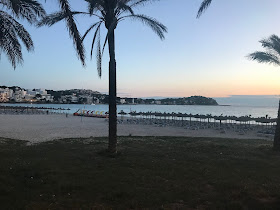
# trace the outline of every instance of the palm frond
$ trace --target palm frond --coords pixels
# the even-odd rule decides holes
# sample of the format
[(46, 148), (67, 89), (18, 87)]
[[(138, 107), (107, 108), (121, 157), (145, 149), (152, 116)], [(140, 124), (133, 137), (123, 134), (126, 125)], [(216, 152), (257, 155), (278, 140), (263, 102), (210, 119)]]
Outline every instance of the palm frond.
[(102, 56), (103, 56), (106, 45), (108, 41), (109, 34), (108, 32), (105, 38), (102, 50)]
[(249, 60), (254, 60), (260, 63), (266, 63), (273, 64), (279, 66), (280, 64), (280, 62), (279, 57), (276, 56), (267, 52), (255, 51), (257, 52), (252, 53), (247, 56)]
[(30, 51), (34, 49), (33, 41), (32, 40), (30, 35), (21, 24), (16, 21), (12, 16), (7, 13), (3, 11), (0, 11), (0, 50), (4, 52), (7, 56), (13, 67), (16, 68), (17, 64), (22, 64), (23, 60), (21, 46), (19, 42), (18, 38), (20, 38), (26, 47), (28, 51)]
[(83, 41), (89, 32), (99, 24), (103, 23), (100, 21), (99, 22), (95, 23), (92, 25), (90, 27), (85, 33), (82, 38), (82, 42)]
[(132, 8), (139, 6), (143, 6), (148, 3), (151, 3), (157, 1), (161, 1), (159, 0), (132, 0), (134, 1), (129, 1), (131, 9)]
[(116, 27), (117, 24), (117, 20), (115, 19), (116, 20), (112, 22), (107, 32), (103, 46), (102, 51), (102, 55), (103, 55), (107, 41), (108, 41), (108, 38), (113, 32)]
[[(46, 16), (40, 20), (37, 24), (37, 27), (40, 27), (46, 25), (50, 27), (51, 26), (59, 22), (60, 21), (65, 19), (70, 14), (67, 14), (63, 12), (55, 12), (57, 13), (53, 13), (47, 16)], [(73, 15), (82, 14), (88, 14), (84, 12), (72, 11), (71, 12), (72, 17)]]
[(167, 28), (161, 23), (155, 19), (144, 15), (127, 15), (129, 16), (124, 16), (119, 19), (120, 20), (124, 19), (125, 18), (131, 18), (135, 20), (139, 20), (144, 24), (150, 27), (160, 38), (160, 39), (164, 39), (165, 37), (164, 33), (168, 32), (167, 31)]
[(131, 15), (134, 15), (134, 12), (132, 8), (124, 2), (122, 1), (118, 1), (118, 3), (115, 13), (117, 15), (121, 14), (121, 11), (125, 12), (129, 12)]
[(276, 35), (272, 35), (267, 39), (262, 39), (260, 42), (264, 48), (270, 51), (270, 53), (280, 56), (280, 38)]
[(15, 31), (17, 35), (22, 41), (28, 51), (33, 51), (34, 49), (33, 40), (32, 42), (31, 36), (26, 30), (23, 26), (23, 25), (20, 24), (16, 21), (13, 22), (13, 26), (15, 29)]
[(35, 0), (1, 0), (0, 3), (13, 13), (17, 18), (21, 18), (25, 19), (30, 23), (32, 23), (37, 22), (38, 18), (44, 17), (46, 14), (46, 13), (41, 4)]
[(100, 23), (97, 27), (97, 28), (94, 35), (91, 48), (91, 58), (92, 60), (93, 50), (94, 46), (97, 35), (100, 29), (102, 23)]
[(88, 2), (88, 10), (90, 14), (90, 15), (94, 15), (94, 12), (98, 11), (102, 11), (100, 12), (104, 11), (104, 8), (101, 6), (104, 5), (104, 0), (86, 0), (84, 1)]
[(83, 66), (85, 66), (85, 53), (84, 48), (79, 31), (78, 30), (76, 24), (74, 20), (73, 13), (71, 10), (68, 0), (59, 0), (59, 4), (62, 11), (66, 16), (65, 17), (66, 24), (69, 32), (70, 37), (73, 39), (73, 43), (76, 49), (78, 56), (81, 61)]
[(210, 5), (212, 2), (212, 0), (203, 0), (203, 1), (199, 9), (197, 14), (197, 18), (199, 18), (203, 13)]
[[(16, 36), (20, 38), (24, 44), (27, 50), (30, 51), (34, 50), (34, 47), (33, 42), (31, 38), (31, 36), (21, 24), (15, 20), (12, 16), (5, 12), (1, 11), (0, 10), (0, 15), (2, 20), (1, 22), (3, 25), (1, 27), (11, 29), (8, 31), (14, 31), (16, 35)], [(3, 24), (4, 22), (7, 24)]]
[(21, 64), (23, 63), (23, 59), (22, 55), (21, 46), (16, 36), (16, 35), (15, 31), (0, 27), (0, 36), (1, 34), (0, 41), (0, 50), (4, 52), (6, 54), (14, 69), (16, 68), (17, 64)]

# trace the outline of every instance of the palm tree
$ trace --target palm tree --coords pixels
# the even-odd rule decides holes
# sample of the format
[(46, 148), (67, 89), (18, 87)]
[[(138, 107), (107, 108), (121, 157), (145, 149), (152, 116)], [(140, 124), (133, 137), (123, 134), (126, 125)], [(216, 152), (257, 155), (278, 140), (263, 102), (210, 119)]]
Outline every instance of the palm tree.
[(23, 25), (18, 22), (15, 18), (19, 19), (23, 19), (27, 20), (31, 24), (37, 22), (38, 18), (45, 17), (45, 11), (41, 5), (35, 0), (0, 0), (0, 4), (1, 8), (0, 13), (0, 57), (2, 52), (6, 54), (14, 69), (16, 68), (17, 64), (23, 64), (22, 49), (19, 39), (23, 42), (28, 51), (32, 51), (34, 48), (33, 42), (30, 35), (23, 26)]
[[(266, 51), (257, 51), (248, 55), (248, 58), (252, 60), (258, 61), (260, 63), (265, 63), (272, 64), (278, 66), (280, 66), (280, 38), (276, 35), (271, 35), (270, 37), (266, 39), (262, 39), (260, 42), (262, 46)], [(274, 149), (280, 151), (280, 100), (279, 102), (278, 115), (277, 122), (274, 139)]]
[[(95, 43), (97, 42), (97, 48), (96, 46), (97, 54), (96, 56), (97, 60), (97, 68), (99, 77), (101, 77), (102, 71), (102, 56), (107, 42), (108, 44), (110, 61), (109, 62), (109, 137), (108, 152), (113, 153), (117, 153), (117, 121), (116, 98), (116, 71), (115, 48), (115, 29), (120, 22), (126, 19), (138, 20), (149, 27), (162, 39), (164, 39), (164, 33), (167, 32), (167, 28), (155, 19), (142, 14), (135, 14), (134, 9), (137, 7), (156, 0), (85, 0), (88, 5), (88, 12), (83, 12), (71, 11), (71, 10), (68, 0), (59, 0), (60, 7), (61, 11), (48, 16), (39, 23), (39, 26), (46, 25), (50, 26), (62, 20), (66, 20), (68, 29), (73, 40), (79, 57), (83, 65), (85, 60), (84, 50), (82, 42), (91, 30), (95, 29), (95, 30), (91, 47), (91, 58), (92, 56)], [(92, 24), (81, 38), (73, 17), (78, 14), (87, 14), (91, 17), (97, 18), (98, 20)], [(101, 49), (100, 37), (101, 25), (104, 24), (107, 31), (107, 34), (102, 48)]]

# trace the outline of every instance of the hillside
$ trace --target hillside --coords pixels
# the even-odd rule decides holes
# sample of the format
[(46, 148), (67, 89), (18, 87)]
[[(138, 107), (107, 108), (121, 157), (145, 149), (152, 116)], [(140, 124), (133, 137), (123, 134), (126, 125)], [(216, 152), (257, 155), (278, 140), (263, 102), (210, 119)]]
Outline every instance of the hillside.
[(178, 99), (173, 98), (169, 98), (160, 100), (161, 102), (161, 104), (168, 105), (172, 104), (181, 105), (218, 105), (217, 101), (215, 99), (211, 98), (209, 98), (201, 96), (190, 96), (192, 97), (176, 98)]

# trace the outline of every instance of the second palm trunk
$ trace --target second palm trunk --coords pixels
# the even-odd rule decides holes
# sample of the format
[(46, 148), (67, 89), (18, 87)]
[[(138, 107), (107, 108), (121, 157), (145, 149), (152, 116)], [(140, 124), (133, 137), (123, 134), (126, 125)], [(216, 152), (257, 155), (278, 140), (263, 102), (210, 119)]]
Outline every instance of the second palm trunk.
[(110, 57), (109, 70), (109, 138), (108, 149), (110, 153), (116, 153), (117, 151), (117, 116), (116, 95), (116, 67), (115, 52), (115, 48), (114, 31), (113, 31), (109, 34), (108, 38), (109, 52)]
[(279, 103), (278, 112), (277, 123), (275, 132), (274, 141), (274, 149), (278, 151), (280, 151), (280, 100)]

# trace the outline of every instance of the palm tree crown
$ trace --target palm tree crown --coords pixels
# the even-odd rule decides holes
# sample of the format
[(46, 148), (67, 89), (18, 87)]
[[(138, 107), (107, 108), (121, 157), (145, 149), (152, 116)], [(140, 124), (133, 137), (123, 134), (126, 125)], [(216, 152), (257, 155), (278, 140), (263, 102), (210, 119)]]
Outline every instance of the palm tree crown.
[[(68, 0), (59, 0), (61, 11), (54, 13), (50, 15), (45, 18), (38, 24), (39, 26), (46, 25), (50, 26), (64, 19), (67, 21), (67, 26), (76, 48), (79, 57), (83, 65), (85, 62), (84, 48), (82, 42), (91, 30), (95, 29), (91, 47), (91, 52), (90, 54), (92, 58), (95, 43), (97, 42), (97, 48), (96, 46), (97, 54), (97, 68), (99, 76), (101, 76), (101, 59), (109, 36), (112, 32), (117, 26), (119, 22), (129, 18), (134, 20), (138, 20), (150, 27), (161, 39), (164, 39), (164, 33), (167, 32), (167, 28), (162, 24), (155, 19), (142, 14), (135, 14), (134, 9), (139, 6), (142, 6), (147, 3), (156, 0), (85, 0), (88, 5), (88, 11), (86, 12), (71, 11), (71, 9)], [(74, 15), (78, 14), (87, 14), (97, 18), (97, 21), (92, 24), (88, 29), (83, 36), (80, 35), (78, 30), (74, 21)], [(103, 47), (101, 49), (100, 36), (101, 24), (104, 24), (107, 30), (108, 30)]]
[(0, 10), (0, 57), (2, 52), (6, 54), (13, 67), (16, 68), (17, 64), (23, 62), (22, 51), (21, 45), (19, 39), (23, 42), (28, 51), (32, 51), (34, 48), (33, 42), (30, 35), (26, 30), (15, 18), (19, 19), (23, 19), (27, 20), (30, 24), (37, 22), (38, 18), (45, 17), (45, 12), (40, 3), (35, 0), (0, 0), (0, 5), (2, 6), (2, 10)]
[[(280, 38), (276, 35), (271, 35), (270, 37), (266, 39), (262, 39), (260, 42), (265, 50), (266, 51), (257, 51), (248, 55), (248, 58), (252, 60), (258, 61), (260, 63), (264, 63), (273, 64), (277, 66), (280, 66)], [(279, 102), (278, 115), (277, 119), (277, 123), (275, 131), (274, 140), (274, 149), (280, 151), (280, 100)]]
[(261, 63), (266, 63), (273, 64), (279, 66), (280, 66), (280, 38), (276, 35), (271, 35), (269, 38), (261, 40), (260, 43), (261, 43), (263, 48), (267, 50), (265, 51), (257, 51), (248, 55), (248, 58), (252, 60), (255, 60)]

